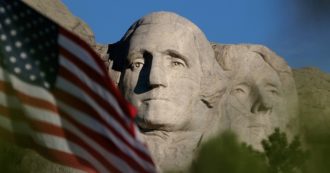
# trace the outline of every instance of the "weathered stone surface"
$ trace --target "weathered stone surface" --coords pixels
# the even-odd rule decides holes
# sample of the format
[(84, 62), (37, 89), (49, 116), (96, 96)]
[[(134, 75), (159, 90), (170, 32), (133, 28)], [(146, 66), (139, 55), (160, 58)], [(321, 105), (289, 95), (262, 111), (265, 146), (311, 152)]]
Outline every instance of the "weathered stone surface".
[(316, 68), (305, 68), (301, 69), (297, 69), (293, 70), (294, 77), (296, 81), (297, 88), (299, 100), (299, 112), (301, 124), (301, 130), (304, 134), (309, 135), (316, 133), (323, 133), (330, 134), (330, 75), (323, 72)]
[(134, 23), (114, 49), (112, 54), (113, 66), (110, 70), (119, 71), (121, 75), (119, 82), (119, 87), (126, 99), (138, 108), (137, 123), (142, 131), (144, 137), (158, 166), (163, 170), (183, 170), (192, 161), (195, 151), (200, 143), (207, 139), (211, 134), (217, 131), (221, 116), (214, 108), (218, 103), (226, 85), (226, 79), (221, 68), (215, 59), (213, 50), (209, 42), (198, 27), (186, 19), (173, 13), (167, 12), (157, 12), (146, 16)]
[(284, 130), (287, 134), (291, 136), (297, 132), (297, 108), (297, 97), (295, 84), (290, 67), (286, 63), (283, 59), (267, 48), (260, 45), (245, 44), (237, 45), (227, 45), (213, 44), (216, 54), (216, 58), (225, 71), (229, 79), (227, 91), (224, 98), (225, 102), (224, 107), (219, 107), (219, 109), (224, 109), (228, 121), (225, 125), (235, 133), (241, 141), (251, 145), (254, 149), (262, 150), (261, 141), (266, 138), (277, 128)]

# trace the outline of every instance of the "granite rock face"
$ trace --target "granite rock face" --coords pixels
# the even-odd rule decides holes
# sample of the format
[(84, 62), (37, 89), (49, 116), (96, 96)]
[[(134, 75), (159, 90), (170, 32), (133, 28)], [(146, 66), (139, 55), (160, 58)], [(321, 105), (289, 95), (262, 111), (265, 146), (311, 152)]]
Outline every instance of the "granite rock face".
[(219, 129), (221, 114), (216, 112), (216, 108), (224, 91), (227, 81), (221, 68), (214, 57), (214, 52), (209, 42), (203, 33), (198, 27), (188, 20), (174, 13), (168, 12), (155, 12), (143, 17), (133, 24), (123, 37), (117, 44), (117, 48), (113, 50), (112, 58), (113, 64), (112, 71), (117, 71), (121, 74), (118, 85), (126, 99), (132, 103), (138, 110), (137, 123), (157, 165), (162, 171), (178, 170), (182, 170), (190, 164), (200, 143), (205, 141), (214, 133)]
[(301, 125), (301, 130), (304, 134), (309, 135), (316, 133), (323, 133), (329, 136), (330, 132), (330, 74), (325, 73), (316, 68), (304, 68), (293, 70), (294, 77), (296, 82), (299, 100), (299, 114)]
[(225, 110), (224, 116), (226, 116), (227, 120), (226, 126), (237, 135), (239, 140), (246, 143), (254, 148), (258, 150), (262, 150), (261, 141), (269, 136), (273, 132), (275, 128), (279, 128), (287, 133), (291, 137), (297, 132), (298, 124), (297, 118), (298, 102), (296, 88), (291, 69), (283, 59), (267, 48), (261, 45), (243, 44), (231, 45), (212, 44), (216, 54), (216, 59), (224, 70), (228, 78), (227, 91), (225, 97), (223, 98), (225, 102), (224, 106), (218, 108)]

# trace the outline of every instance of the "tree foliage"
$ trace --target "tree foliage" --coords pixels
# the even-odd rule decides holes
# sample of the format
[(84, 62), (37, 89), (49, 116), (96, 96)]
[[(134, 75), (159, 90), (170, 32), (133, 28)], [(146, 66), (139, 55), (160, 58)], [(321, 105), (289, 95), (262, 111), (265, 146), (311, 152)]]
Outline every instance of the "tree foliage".
[(295, 137), (291, 143), (288, 142), (286, 134), (282, 132), (277, 128), (268, 138), (268, 140), (263, 140), (262, 145), (264, 150), (264, 154), (269, 167), (269, 171), (272, 173), (290, 173), (301, 172), (307, 157), (307, 152), (302, 149), (300, 141), (298, 136)]
[(274, 133), (272, 134), (266, 139), (262, 141), (264, 152), (260, 152), (253, 149), (245, 144), (240, 144), (233, 133), (229, 132), (225, 132), (220, 136), (210, 141), (203, 146), (202, 147), (197, 158), (191, 167), (190, 172), (197, 173), (207, 172), (210, 173), (214, 172), (221, 173), (244, 173), (248, 172), (259, 173), (294, 173), (302, 172), (307, 156), (307, 152), (303, 150), (298, 136), (295, 137), (292, 142), (289, 142), (285, 133), (280, 131), (279, 129), (275, 129)]
[(207, 143), (201, 148), (200, 153), (198, 157), (193, 164), (190, 171), (194, 173), (199, 173), (206, 172), (210, 173), (214, 172), (221, 173), (240, 173), (244, 172), (265, 173), (267, 172), (267, 166), (264, 161), (264, 156), (260, 153), (254, 150), (250, 147), (244, 144), (240, 144), (233, 133), (229, 132), (225, 132), (220, 136), (212, 140)]

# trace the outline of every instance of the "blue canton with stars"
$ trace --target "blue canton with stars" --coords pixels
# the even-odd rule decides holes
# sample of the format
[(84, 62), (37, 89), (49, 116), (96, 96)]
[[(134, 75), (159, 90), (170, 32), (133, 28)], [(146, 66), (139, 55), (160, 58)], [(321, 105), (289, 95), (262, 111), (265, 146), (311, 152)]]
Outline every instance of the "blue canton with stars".
[(18, 0), (0, 0), (0, 64), (2, 68), (26, 82), (40, 86), (48, 89), (53, 87), (55, 82), (59, 65), (58, 58), (59, 52), (57, 40), (58, 36), (58, 26), (54, 23), (26, 5), (22, 2)]

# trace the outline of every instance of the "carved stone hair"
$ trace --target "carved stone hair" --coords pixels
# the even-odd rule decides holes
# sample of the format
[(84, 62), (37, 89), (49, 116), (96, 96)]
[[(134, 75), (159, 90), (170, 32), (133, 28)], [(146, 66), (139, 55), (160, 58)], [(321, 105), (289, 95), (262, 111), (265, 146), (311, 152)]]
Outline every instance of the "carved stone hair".
[(183, 26), (186, 30), (191, 32), (193, 36), (195, 41), (195, 45), (197, 49), (199, 54), (199, 58), (202, 71), (201, 88), (201, 99), (208, 107), (212, 107), (218, 99), (215, 99), (221, 96), (225, 87), (225, 83), (226, 78), (224, 75), (223, 71), (217, 62), (214, 56), (214, 52), (209, 42), (201, 30), (194, 24), (188, 20), (174, 13), (170, 12), (155, 12), (143, 17), (134, 23), (128, 30), (119, 42), (109, 46), (110, 61), (112, 61), (112, 66), (110, 70), (115, 71), (111, 73), (118, 74), (110, 76), (117, 79), (116, 80), (117, 85), (120, 82), (118, 73), (122, 72), (124, 69), (125, 60), (127, 55), (131, 37), (140, 26), (145, 25), (152, 25), (156, 24), (169, 25), (178, 25)]
[(249, 52), (253, 52), (260, 55), (266, 64), (267, 63), (275, 71), (280, 78), (281, 83), (283, 88), (287, 90), (295, 90), (295, 83), (293, 79), (291, 68), (287, 64), (284, 59), (279, 56), (275, 53), (266, 47), (261, 45), (245, 44), (240, 44), (236, 45), (213, 45), (214, 51), (215, 49), (216, 59), (220, 65), (226, 72), (228, 77), (231, 78), (232, 72), (235, 73), (236, 69), (239, 68), (239, 64), (234, 62), (239, 62), (239, 60), (245, 53)]

